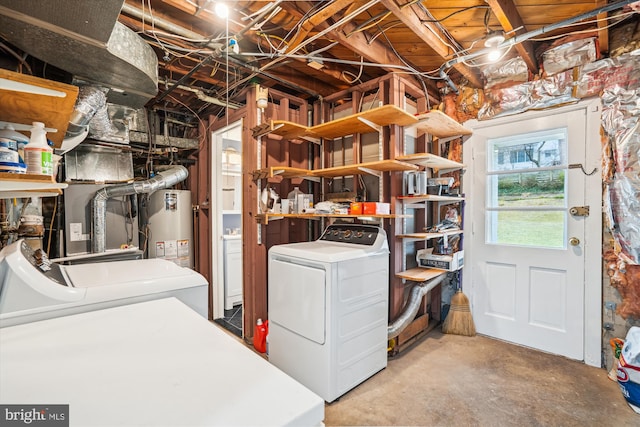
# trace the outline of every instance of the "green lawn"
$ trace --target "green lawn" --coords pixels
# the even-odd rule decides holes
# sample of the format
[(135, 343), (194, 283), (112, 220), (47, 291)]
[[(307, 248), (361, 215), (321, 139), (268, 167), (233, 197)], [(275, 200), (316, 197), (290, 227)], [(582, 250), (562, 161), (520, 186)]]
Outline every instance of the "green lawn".
[[(549, 212), (514, 211), (497, 212), (498, 222), (497, 241), (493, 243), (532, 246), (538, 246), (560, 248), (564, 247), (564, 223), (565, 213), (557, 211)], [(499, 206), (504, 207), (535, 206), (562, 206), (563, 201), (554, 195), (536, 194), (537, 195), (524, 198), (510, 197), (499, 198)]]

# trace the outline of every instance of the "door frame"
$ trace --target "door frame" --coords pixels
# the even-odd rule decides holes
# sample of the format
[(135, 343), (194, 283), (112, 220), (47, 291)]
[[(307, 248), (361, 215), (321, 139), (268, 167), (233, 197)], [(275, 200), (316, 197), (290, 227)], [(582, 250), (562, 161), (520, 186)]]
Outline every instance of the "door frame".
[[(244, 119), (240, 119), (212, 132), (211, 137), (211, 194), (210, 196), (212, 204), (211, 227), (211, 247), (212, 290), (211, 297), (213, 300), (211, 303), (213, 308), (212, 319), (218, 319), (224, 317), (224, 255), (222, 201), (222, 192), (216, 190), (221, 188), (222, 176), (220, 166), (222, 163), (222, 139), (229, 131), (238, 127), (242, 129)], [(241, 130), (240, 135), (244, 135)]]
[[(488, 128), (493, 126), (510, 124), (584, 109), (586, 115), (585, 126), (585, 159), (584, 170), (590, 172), (596, 168), (597, 172), (592, 176), (587, 178), (585, 189), (585, 205), (590, 206), (589, 220), (585, 225), (584, 258), (585, 262), (584, 305), (584, 337), (583, 360), (587, 365), (601, 367), (602, 340), (601, 336), (602, 316), (602, 191), (589, 191), (597, 180), (598, 188), (601, 188), (602, 158), (601, 131), (601, 99), (597, 98), (579, 102), (575, 104), (542, 111), (532, 111), (510, 116), (483, 121), (473, 120), (467, 121), (464, 125), (472, 130)], [(463, 146), (466, 168), (465, 175), (472, 180), (476, 172), (473, 160), (473, 147), (468, 145), (468, 138)], [(469, 252), (465, 254), (465, 266), (466, 276), (470, 276), (474, 260), (473, 253)], [(475, 205), (473, 195), (471, 194), (465, 197), (467, 208), (471, 211), (485, 207)], [(473, 312), (474, 298), (473, 280), (467, 279), (466, 284), (471, 284), (470, 289), (465, 289), (469, 296)], [(473, 238), (473, 224), (464, 225), (466, 240)]]

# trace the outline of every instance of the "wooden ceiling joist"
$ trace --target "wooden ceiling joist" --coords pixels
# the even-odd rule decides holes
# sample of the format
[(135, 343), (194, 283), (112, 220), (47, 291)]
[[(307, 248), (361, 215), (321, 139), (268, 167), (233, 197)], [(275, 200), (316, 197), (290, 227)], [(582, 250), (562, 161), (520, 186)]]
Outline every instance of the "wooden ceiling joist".
[[(381, 0), (381, 3), (436, 52), (442, 59), (444, 63), (453, 53), (448, 45), (443, 42), (444, 36), (438, 28), (428, 23), (423, 23), (427, 18), (417, 4), (412, 4), (407, 7), (400, 7), (395, 0)], [(454, 68), (459, 72), (473, 85), (477, 87), (482, 87), (480, 76), (463, 63), (454, 64)]]
[[(516, 30), (521, 33), (527, 32), (523, 21), (517, 10), (513, 0), (486, 0), (506, 33)], [(517, 52), (523, 59), (532, 73), (536, 74), (538, 71), (538, 65), (535, 56), (532, 42), (528, 41), (523, 42), (515, 45)]]

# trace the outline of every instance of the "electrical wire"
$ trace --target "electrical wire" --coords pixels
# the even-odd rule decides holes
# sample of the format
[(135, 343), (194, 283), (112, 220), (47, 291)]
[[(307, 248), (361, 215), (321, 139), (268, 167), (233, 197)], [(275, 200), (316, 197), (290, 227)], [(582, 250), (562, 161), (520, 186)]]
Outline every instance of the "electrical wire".
[(33, 75), (32, 69), (26, 61), (26, 59), (21, 56), (16, 52), (4, 43), (0, 42), (0, 48), (1, 48), (10, 54), (18, 60), (27, 70), (30, 75)]
[[(359, 81), (362, 75), (364, 67), (363, 56), (361, 56), (361, 63), (359, 72), (357, 76), (350, 72), (345, 70), (341, 72), (341, 76), (347, 83), (352, 84), (353, 84)], [(350, 75), (355, 78), (354, 79), (350, 81), (350, 80), (346, 78), (346, 75)]]
[(622, 18), (603, 27), (593, 29), (579, 30), (574, 31), (553, 36), (546, 37), (534, 38), (528, 40), (535, 41), (543, 41), (552, 40), (564, 37), (569, 35), (578, 34), (591, 33), (604, 30), (616, 25), (626, 20), (632, 15), (636, 14), (638, 12), (633, 11), (614, 16), (588, 21), (577, 23), (570, 24), (561, 28), (565, 28), (571, 26), (576, 26), (589, 24), (593, 23), (597, 23), (602, 21), (606, 21), (610, 19), (619, 18), (622, 16)]
[(486, 62), (482, 63), (471, 63), (464, 60), (460, 61), (464, 64), (470, 67), (478, 67), (495, 64), (500, 62), (511, 50), (513, 47), (513, 45), (510, 45), (496, 60)]
[(47, 245), (47, 250), (46, 252), (48, 257), (50, 254), (50, 248), (52, 239), (53, 225), (55, 219), (56, 211), (57, 211), (58, 197), (54, 197), (54, 206), (49, 228), (49, 235)]
[[(469, 6), (453, 12), (446, 16), (442, 18), (438, 19), (425, 20), (421, 20), (422, 23), (440, 23), (460, 13), (462, 13), (469, 10), (480, 8), (485, 9), (489, 9), (490, 11), (490, 6), (488, 5), (475, 5), (473, 6)], [(401, 9), (405, 7), (406, 7), (406, 5), (402, 5)], [(411, 4), (416, 2), (412, 2), (408, 4)], [(420, 5), (424, 6), (421, 2)]]

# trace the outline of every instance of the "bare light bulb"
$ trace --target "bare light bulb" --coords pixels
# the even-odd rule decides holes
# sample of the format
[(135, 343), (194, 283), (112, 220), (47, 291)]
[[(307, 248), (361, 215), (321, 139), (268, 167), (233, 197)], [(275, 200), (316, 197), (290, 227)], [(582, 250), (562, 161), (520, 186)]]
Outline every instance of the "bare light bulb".
[(496, 49), (492, 49), (487, 55), (487, 57), (488, 61), (493, 62), (497, 61), (500, 58), (501, 54), (500, 50)]
[(220, 18), (227, 18), (228, 16), (228, 8), (226, 4), (221, 2), (216, 2), (215, 7), (215, 11), (216, 15)]

